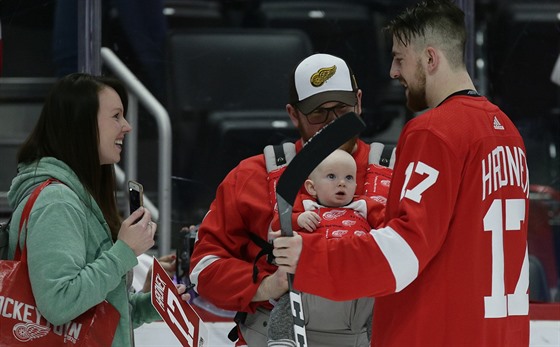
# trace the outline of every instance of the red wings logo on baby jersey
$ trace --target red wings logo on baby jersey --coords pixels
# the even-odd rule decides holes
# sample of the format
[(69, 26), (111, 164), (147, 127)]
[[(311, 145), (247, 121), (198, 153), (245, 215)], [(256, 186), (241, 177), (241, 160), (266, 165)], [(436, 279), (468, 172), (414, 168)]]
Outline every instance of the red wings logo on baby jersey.
[(37, 324), (31, 323), (19, 323), (14, 325), (13, 330), (13, 334), (16, 339), (22, 342), (27, 342), (47, 335), (51, 328)]
[(344, 220), (340, 223), (343, 225), (349, 227), (356, 224), (356, 221), (352, 220)]
[(362, 237), (368, 234), (364, 231), (362, 230), (358, 230), (354, 232), (354, 235), (358, 237)]
[(344, 235), (348, 233), (348, 230), (334, 230), (326, 233), (331, 235), (327, 235), (327, 237), (329, 236), (333, 238), (340, 238), (344, 236)]
[[(347, 235), (352, 235), (350, 230), (338, 229), (334, 230), (327, 230), (326, 235), (327, 238), (332, 238), (336, 239), (337, 238), (341, 238)], [(353, 231), (353, 235), (357, 237), (362, 237), (368, 234), (368, 233), (362, 230), (355, 230), (357, 231)]]
[(374, 195), (376, 196), (371, 196), (370, 198), (375, 201), (384, 205), (386, 204), (387, 200), (385, 197), (378, 195)]
[(322, 214), (322, 218), (326, 220), (333, 220), (345, 214), (347, 212), (344, 210), (335, 210), (333, 209)]

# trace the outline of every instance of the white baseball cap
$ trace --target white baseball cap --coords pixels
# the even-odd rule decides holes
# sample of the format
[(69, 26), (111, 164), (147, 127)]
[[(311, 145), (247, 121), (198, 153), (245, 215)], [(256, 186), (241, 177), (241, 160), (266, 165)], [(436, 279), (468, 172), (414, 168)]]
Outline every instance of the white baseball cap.
[(350, 105), (355, 105), (357, 102), (356, 92), (358, 88), (354, 75), (344, 60), (332, 55), (319, 53), (310, 56), (301, 61), (294, 71), (290, 84), (290, 103), (297, 107), (304, 114), (308, 114), (321, 105), (327, 102), (337, 101)]

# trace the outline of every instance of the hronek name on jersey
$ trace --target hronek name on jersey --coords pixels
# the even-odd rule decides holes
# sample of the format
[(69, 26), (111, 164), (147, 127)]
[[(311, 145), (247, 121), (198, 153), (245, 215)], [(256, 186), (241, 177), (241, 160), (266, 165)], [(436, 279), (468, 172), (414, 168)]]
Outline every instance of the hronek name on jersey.
[(483, 201), (492, 193), (505, 186), (518, 186), (525, 192), (527, 197), (529, 196), (529, 175), (527, 165), (526, 155), (522, 149), (518, 147), (502, 146), (497, 146), (487, 154), (487, 160), (482, 160), (482, 199)]

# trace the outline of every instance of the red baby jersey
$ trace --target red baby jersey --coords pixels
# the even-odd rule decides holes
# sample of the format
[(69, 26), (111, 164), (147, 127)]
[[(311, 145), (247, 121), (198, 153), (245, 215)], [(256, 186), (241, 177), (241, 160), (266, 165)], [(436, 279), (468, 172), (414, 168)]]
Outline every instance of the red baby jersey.
[(405, 126), (399, 139), (395, 164), (385, 216), (386, 226), (364, 235), (354, 235), (340, 239), (316, 238), (313, 245), (304, 243), (296, 272), (294, 285), (296, 289), (336, 300), (345, 300), (368, 296), (376, 296), (371, 346), (509, 346), (529, 346), (528, 265), (527, 240), (529, 181), (524, 143), (515, 126), (503, 112), (484, 97), (457, 95), (414, 119)]
[(373, 227), (382, 223), (381, 217), (384, 216), (380, 213), (383, 209), (384, 205), (374, 201), (367, 197), (363, 196), (355, 199), (350, 203), (342, 207), (328, 207), (322, 206), (312, 199), (304, 200), (303, 203), (306, 211), (313, 211), (320, 216), (320, 226), (325, 232), (327, 237), (341, 237), (350, 234), (368, 232)]
[[(341, 207), (326, 207), (319, 204), (316, 199), (305, 193), (300, 193), (296, 198), (293, 206), (292, 215), (292, 230), (300, 232), (306, 232), (305, 228), (298, 226), (297, 221), (298, 217), (305, 211), (313, 211), (318, 214), (321, 219), (319, 227), (324, 230), (333, 230), (342, 226), (348, 227), (348, 231), (368, 231), (372, 228), (379, 227), (383, 224), (384, 218), (384, 209), (386, 200), (383, 196), (355, 196), (349, 204)], [(280, 230), (281, 227), (278, 213), (276, 213), (271, 223), (271, 230)], [(383, 197), (383, 201), (378, 198)]]

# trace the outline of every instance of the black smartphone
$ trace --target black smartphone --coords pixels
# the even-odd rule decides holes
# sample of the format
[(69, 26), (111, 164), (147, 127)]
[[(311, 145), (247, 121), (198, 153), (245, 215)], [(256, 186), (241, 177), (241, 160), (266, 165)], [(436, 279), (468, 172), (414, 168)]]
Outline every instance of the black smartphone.
[(143, 205), (143, 188), (142, 184), (132, 180), (131, 180), (129, 181), (128, 182), (129, 198), (129, 202), (130, 214), (131, 214)]

